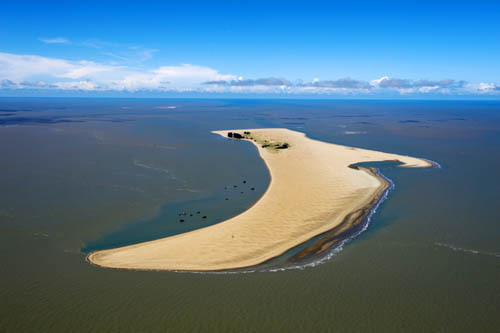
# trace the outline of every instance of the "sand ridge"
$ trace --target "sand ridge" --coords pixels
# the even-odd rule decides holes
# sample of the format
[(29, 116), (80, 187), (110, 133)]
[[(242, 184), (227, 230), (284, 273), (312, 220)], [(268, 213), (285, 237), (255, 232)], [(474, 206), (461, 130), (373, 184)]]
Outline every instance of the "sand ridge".
[[(112, 268), (135, 269), (207, 271), (232, 269), (253, 266), (280, 255), (292, 248), (318, 235), (333, 229), (341, 224), (348, 215), (369, 205), (385, 184), (365, 169), (353, 169), (348, 165), (372, 161), (400, 161), (403, 167), (413, 168), (434, 166), (431, 162), (423, 159), (333, 144), (310, 139), (303, 134), (289, 129), (250, 129), (215, 131), (213, 133), (226, 137), (228, 132), (249, 132), (253, 140), (247, 139), (255, 144), (271, 175), (271, 181), (264, 195), (248, 210), (232, 218), (214, 225), (182, 234), (114, 249), (92, 252), (87, 259), (95, 265)], [(289, 143), (288, 149), (262, 148), (265, 140), (272, 143)]]

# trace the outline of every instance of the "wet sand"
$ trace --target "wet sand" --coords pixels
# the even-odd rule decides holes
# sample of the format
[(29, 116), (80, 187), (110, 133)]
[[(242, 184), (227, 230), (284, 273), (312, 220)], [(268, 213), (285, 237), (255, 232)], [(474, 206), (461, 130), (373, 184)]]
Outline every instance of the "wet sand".
[[(251, 133), (244, 138), (255, 144), (271, 175), (271, 182), (265, 194), (249, 209), (241, 214), (212, 226), (165, 238), (118, 248), (93, 252), (87, 257), (91, 263), (104, 267), (127, 269), (210, 271), (232, 269), (253, 266), (280, 255), (292, 248), (318, 235), (331, 231), (335, 238), (359, 223), (387, 187), (386, 183), (369, 168), (353, 168), (348, 166), (362, 162), (379, 161), (398, 161), (402, 163), (401, 167), (433, 167), (432, 162), (422, 159), (326, 143), (308, 138), (302, 133), (284, 129), (248, 129), (213, 132), (226, 137), (228, 132), (236, 132), (242, 134), (247, 130)], [(326, 238), (324, 242), (298, 255), (297, 259), (321, 252), (336, 243)]]

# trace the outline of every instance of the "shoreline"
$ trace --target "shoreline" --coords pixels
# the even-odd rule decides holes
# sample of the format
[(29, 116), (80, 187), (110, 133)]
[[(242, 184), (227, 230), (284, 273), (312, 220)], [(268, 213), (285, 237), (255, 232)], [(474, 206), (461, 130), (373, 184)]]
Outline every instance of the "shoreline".
[[(367, 229), (371, 221), (371, 217), (382, 203), (387, 199), (388, 194), (394, 187), (394, 183), (380, 172), (377, 168), (371, 167), (361, 167), (359, 168), (371, 169), (366, 172), (372, 172), (374, 176), (378, 177), (387, 184), (376, 199), (372, 205), (366, 207), (368, 211), (358, 220), (359, 222), (355, 226), (333, 236), (339, 237), (331, 246), (318, 253), (311, 253), (297, 260), (292, 260), (296, 255), (292, 256), (286, 260), (290, 265), (282, 267), (257, 269), (252, 269), (279, 257), (286, 254), (286, 252), (293, 250), (293, 247), (279, 255), (253, 266), (241, 267), (232, 269), (212, 270), (176, 270), (154, 269), (140, 269), (142, 271), (152, 271), (156, 272), (165, 271), (180, 273), (217, 274), (242, 274), (258, 272), (275, 272), (296, 269), (303, 269), (309, 267), (314, 267), (330, 259), (330, 256), (321, 256), (321, 254), (335, 250), (339, 248), (342, 249), (345, 244), (358, 236)], [(315, 236), (303, 243), (305, 243), (315, 238), (319, 238), (315, 242), (299, 253), (314, 246), (318, 242), (322, 241), (341, 226), (339, 226)], [(140, 271), (135, 268), (119, 268), (102, 266), (89, 260), (90, 253), (85, 254), (85, 261), (91, 265), (96, 267), (113, 269), (118, 270), (133, 270)], [(319, 255), (315, 261), (308, 261), (308, 260)], [(441, 168), (440, 164), (431, 167)], [(430, 163), (435, 161), (428, 160)], [(303, 245), (299, 243), (297, 246)]]
[(355, 166), (349, 166), (349, 167), (361, 169), (369, 173), (380, 181), (381, 185), (368, 203), (363, 207), (348, 214), (340, 224), (320, 235), (315, 237), (319, 237), (314, 243), (299, 252), (288, 259), (287, 261), (291, 263), (297, 263), (308, 259), (316, 255), (319, 255), (327, 251), (336, 246), (343, 241), (361, 232), (365, 226), (364, 221), (369, 216), (373, 209), (381, 200), (384, 195), (390, 187), (391, 183), (383, 177), (380, 174), (376, 168)]
[[(351, 166), (358, 163), (374, 161), (398, 161), (403, 163), (397, 167), (431, 167), (437, 164), (427, 160), (332, 144), (311, 139), (302, 133), (284, 129), (251, 129), (231, 131), (252, 134), (241, 138), (254, 144), (269, 171), (270, 183), (262, 197), (249, 209), (234, 217), (211, 226), (182, 234), (147, 242), (90, 253), (86, 258), (91, 264), (102, 267), (143, 270), (199, 271), (221, 271), (255, 266), (277, 257), (291, 249), (320, 235), (325, 235), (289, 259), (294, 262), (322, 253), (344, 240), (361, 228), (365, 219), (389, 187), (389, 183), (373, 168)], [(213, 133), (226, 137), (230, 131), (214, 131)]]

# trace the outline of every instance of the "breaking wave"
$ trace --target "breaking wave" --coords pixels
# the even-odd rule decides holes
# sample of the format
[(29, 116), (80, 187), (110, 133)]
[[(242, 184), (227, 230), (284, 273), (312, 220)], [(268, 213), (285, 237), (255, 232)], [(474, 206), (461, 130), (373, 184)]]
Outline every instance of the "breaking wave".
[(434, 168), (442, 169), (441, 163), (440, 165), (438, 162), (428, 159), (422, 158), (419, 159), (421, 159), (429, 162), (434, 164)]
[(373, 216), (376, 212), (379, 207), (388, 197), (389, 192), (395, 188), (395, 184), (390, 179), (385, 176), (377, 169), (377, 174), (384, 179), (389, 183), (389, 187), (386, 189), (377, 202), (371, 209), (369, 213), (365, 218), (363, 223), (363, 227), (358, 231), (349, 237), (341, 241), (338, 245), (327, 251), (327, 254), (310, 262), (308, 262), (298, 265), (288, 266), (276, 268), (271, 268), (259, 270), (265, 272), (277, 272), (287, 270), (296, 269), (303, 270), (307, 268), (314, 267), (325, 263), (331, 259), (343, 250), (345, 245), (357, 237), (362, 233), (367, 230), (371, 222)]

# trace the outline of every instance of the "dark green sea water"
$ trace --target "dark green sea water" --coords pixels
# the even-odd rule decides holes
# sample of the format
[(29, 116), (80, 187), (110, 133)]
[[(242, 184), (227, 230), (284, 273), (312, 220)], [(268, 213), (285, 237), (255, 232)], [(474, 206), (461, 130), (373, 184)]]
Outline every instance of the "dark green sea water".
[[(5, 99), (0, 99), (0, 332), (291, 332), (500, 332), (500, 102), (448, 101), (197, 100), (55, 99)], [(248, 208), (263, 194), (270, 178), (251, 143), (228, 141), (209, 132), (221, 128), (285, 127), (305, 132), (312, 139), (426, 158), (440, 162), (442, 169), (399, 169), (383, 163), (379, 170), (396, 184), (373, 217), (367, 230), (322, 264), (307, 268), (244, 274), (206, 274), (111, 270), (90, 266), (85, 260), (85, 252), (163, 237), (216, 223)], [(179, 211), (188, 213), (184, 223), (179, 223)], [(286, 266), (285, 256), (274, 263), (278, 267)]]

